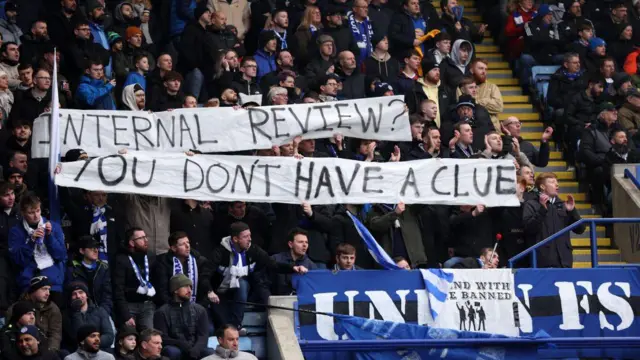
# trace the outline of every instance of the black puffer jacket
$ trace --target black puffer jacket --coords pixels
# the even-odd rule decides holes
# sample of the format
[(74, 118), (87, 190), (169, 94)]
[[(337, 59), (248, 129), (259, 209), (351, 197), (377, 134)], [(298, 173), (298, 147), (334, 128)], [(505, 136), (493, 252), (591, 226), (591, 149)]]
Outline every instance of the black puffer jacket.
[(559, 68), (552, 76), (549, 83), (547, 98), (548, 105), (555, 109), (564, 109), (575, 94), (585, 89), (587, 85), (585, 76), (583, 75), (573, 80), (566, 76), (564, 72), (564, 68)]
[(597, 115), (597, 104), (593, 99), (587, 96), (586, 91), (581, 91), (572, 97), (565, 109), (565, 121), (568, 126), (573, 127), (579, 127), (584, 128), (585, 125), (589, 123), (595, 123)]

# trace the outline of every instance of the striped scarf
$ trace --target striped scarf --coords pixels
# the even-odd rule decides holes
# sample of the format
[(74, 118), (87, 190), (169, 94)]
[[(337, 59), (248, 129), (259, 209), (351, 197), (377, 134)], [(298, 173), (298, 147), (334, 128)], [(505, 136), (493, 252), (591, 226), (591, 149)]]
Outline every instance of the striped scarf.
[(99, 259), (107, 262), (107, 221), (105, 216), (106, 206), (99, 207), (95, 206), (93, 208), (92, 222), (90, 228), (90, 235), (99, 235), (100, 244), (99, 253)]

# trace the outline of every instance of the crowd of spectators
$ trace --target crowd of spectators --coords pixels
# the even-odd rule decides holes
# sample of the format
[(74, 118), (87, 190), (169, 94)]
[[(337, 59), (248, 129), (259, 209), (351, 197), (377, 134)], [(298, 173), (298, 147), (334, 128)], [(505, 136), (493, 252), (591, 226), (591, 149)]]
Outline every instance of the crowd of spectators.
[[(238, 352), (238, 336), (247, 335), (242, 325), (246, 302), (265, 303), (268, 296), (294, 294), (290, 276), (312, 270), (346, 271), (378, 268), (348, 214), (355, 215), (401, 268), (492, 268), (506, 266), (505, 260), (581, 218), (573, 196), (561, 200), (557, 175), (535, 170), (548, 166), (553, 140), (572, 168), (583, 163), (592, 188), (592, 200), (605, 207), (611, 163), (639, 161), (633, 143), (640, 125), (636, 33), (640, 34), (640, 2), (573, 1), (536, 5), (532, 0), (486, 1), (500, 9), (501, 17), (486, 16), (487, 24), (472, 23), (456, 0), (427, 1), (345, 0), (266, 1), (228, 0), (5, 0), (0, 20), (0, 133), (2, 178), (0, 190), (0, 315), (5, 325), (0, 331), (0, 358), (11, 359), (153, 359), (163, 356), (173, 359), (251, 359), (251, 355)], [(47, 159), (31, 158), (31, 138), (34, 119), (51, 109), (52, 87), (58, 87), (61, 108), (162, 111), (201, 107), (240, 107), (325, 102), (402, 94), (410, 114), (412, 141), (395, 143), (335, 136), (318, 140), (293, 139), (290, 144), (235, 155), (333, 157), (369, 162), (400, 161), (440, 158), (473, 159), (509, 159), (517, 169), (519, 207), (488, 208), (482, 204), (462, 206), (389, 204), (325, 205), (199, 201), (61, 188), (63, 215), (60, 223), (48, 220)], [(492, 65), (474, 51), (490, 29), (496, 39), (504, 38), (509, 58), (528, 92), (531, 65), (560, 64), (549, 85), (549, 104), (554, 110), (538, 142), (522, 139), (522, 123), (515, 115), (500, 121), (504, 106), (500, 89), (487, 78)], [(538, 267), (572, 267), (573, 260), (569, 234), (539, 250)], [(64, 153), (64, 161), (86, 160), (89, 155), (80, 148)], [(211, 329), (217, 329), (218, 349), (207, 348)], [(497, 235), (501, 239), (497, 254), (491, 251)], [(56, 60), (57, 83), (51, 84)]]

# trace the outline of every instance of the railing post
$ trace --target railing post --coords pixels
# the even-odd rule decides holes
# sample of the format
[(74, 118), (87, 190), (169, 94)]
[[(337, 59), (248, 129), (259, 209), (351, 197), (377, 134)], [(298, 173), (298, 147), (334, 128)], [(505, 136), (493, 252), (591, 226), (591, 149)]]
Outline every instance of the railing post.
[(597, 234), (597, 230), (596, 223), (593, 219), (589, 222), (590, 226), (591, 256), (592, 268), (596, 268), (598, 265), (598, 257)]
[(537, 268), (537, 251), (535, 249), (531, 252), (532, 254), (532, 268)]

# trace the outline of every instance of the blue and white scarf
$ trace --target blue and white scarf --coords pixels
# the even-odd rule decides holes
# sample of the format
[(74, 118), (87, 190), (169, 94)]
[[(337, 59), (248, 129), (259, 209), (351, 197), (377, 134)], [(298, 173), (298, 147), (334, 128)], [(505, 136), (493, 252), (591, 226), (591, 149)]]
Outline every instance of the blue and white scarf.
[[(41, 217), (35, 229), (31, 227), (25, 219), (23, 219), (23, 226), (27, 234), (27, 238), (25, 242), (27, 243), (33, 240), (35, 243), (33, 255), (38, 269), (43, 270), (50, 267), (54, 265), (54, 261), (49, 253), (47, 248), (44, 242), (44, 237), (33, 239), (33, 235), (37, 229), (42, 228), (44, 232), (44, 224), (46, 223), (46, 219), (43, 217)], [(46, 237), (46, 231), (45, 234)]]
[(136, 292), (139, 294), (144, 295), (151, 297), (155, 296), (156, 292), (149, 280), (149, 265), (148, 256), (145, 255), (145, 277), (143, 277), (138, 266), (135, 262), (131, 256), (129, 256), (129, 259), (134, 271), (137, 278), (140, 284)]
[(273, 30), (274, 33), (279, 40), (280, 40), (281, 44), (280, 50), (286, 50), (288, 49), (287, 38), (287, 30), (285, 30), (284, 35), (285, 36), (281, 36), (280, 33), (275, 30)]
[(363, 60), (367, 58), (372, 54), (373, 50), (373, 45), (371, 40), (373, 35), (373, 30), (368, 17), (364, 21), (360, 23), (357, 22), (354, 15), (352, 11), (347, 14), (350, 28), (358, 47), (360, 51), (359, 58)]
[(108, 260), (107, 253), (108, 250), (107, 245), (107, 220), (105, 216), (106, 207), (104, 206), (98, 207), (94, 205), (92, 215), (92, 222), (90, 228), (90, 235), (94, 235), (98, 234), (100, 240), (99, 255), (99, 259), (106, 262)]
[(195, 257), (190, 254), (187, 260), (187, 273), (184, 272), (183, 266), (181, 262), (178, 258), (174, 256), (173, 259), (174, 264), (173, 271), (173, 275), (180, 274), (184, 274), (192, 281), (193, 287), (191, 299), (191, 303), (195, 303), (196, 299), (198, 282), (198, 269)]
[(254, 268), (255, 264), (252, 265), (247, 263), (246, 251), (239, 252), (234, 248), (233, 242), (231, 238), (229, 238), (229, 244), (232, 254), (232, 262), (229, 270), (230, 278), (229, 288), (239, 288), (239, 282), (240, 278), (248, 276), (250, 272), (252, 272)]

